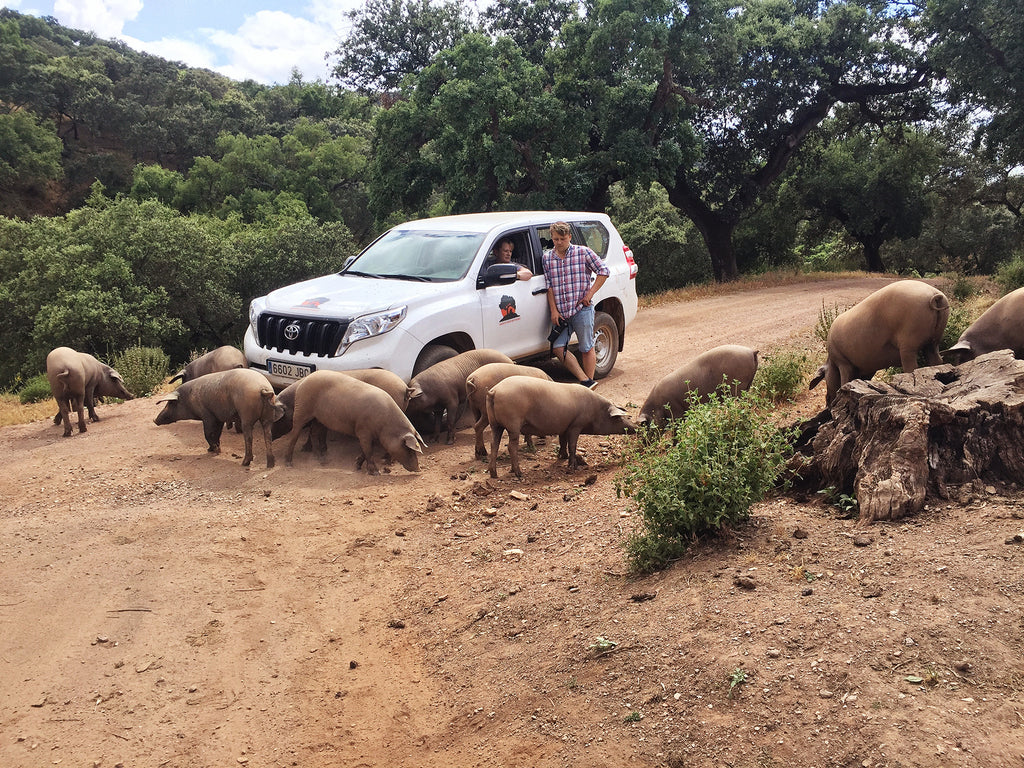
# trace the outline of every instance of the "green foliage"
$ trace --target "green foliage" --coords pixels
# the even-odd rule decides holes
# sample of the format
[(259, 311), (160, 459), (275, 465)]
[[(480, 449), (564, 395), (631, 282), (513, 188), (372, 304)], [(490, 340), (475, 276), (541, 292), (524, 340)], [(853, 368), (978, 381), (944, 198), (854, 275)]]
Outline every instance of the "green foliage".
[(947, 349), (955, 344), (961, 335), (977, 317), (978, 313), (974, 311), (970, 305), (959, 302), (953, 302), (940, 344), (940, 349)]
[(681, 556), (693, 539), (748, 520), (751, 505), (764, 498), (780, 476), (790, 451), (787, 433), (772, 424), (770, 403), (756, 393), (748, 391), (735, 398), (715, 394), (705, 403), (693, 395), (685, 419), (670, 421), (666, 433), (648, 435), (629, 444), (623, 454), (623, 468), (615, 480), (616, 494), (631, 496), (642, 520), (630, 534), (625, 545), (628, 563), (633, 571), (652, 572)]
[(742, 685), (748, 682), (748, 672), (740, 666), (732, 672), (729, 677), (729, 689), (727, 697), (731, 700), (737, 687)]
[(622, 183), (612, 186), (610, 214), (625, 243), (631, 247), (639, 268), (636, 280), (638, 294), (655, 293), (692, 284), (709, 282), (711, 278), (711, 265), (707, 250), (695, 228), (671, 204), (663, 187), (655, 183), (646, 190), (636, 189), (631, 194)]
[(24, 111), (16, 111), (6, 114), (0, 113), (0, 189), (10, 189), (16, 186), (32, 186), (60, 176), (62, 143), (52, 128), (44, 127), (31, 113)]
[[(829, 503), (839, 511), (841, 518), (847, 519), (858, 515), (859, 503), (856, 496), (844, 493), (832, 486), (829, 486), (817, 492)], [(807, 581), (812, 581), (814, 578), (807, 578), (813, 574), (810, 574), (804, 571), (803, 576)]]
[(18, 392), (19, 400), (21, 404), (25, 404), (39, 402), (47, 399), (53, 397), (51, 389), (47, 378), (45, 374), (38, 374), (27, 379), (25, 383)]
[(783, 350), (763, 357), (758, 367), (751, 389), (772, 402), (792, 401), (801, 389), (812, 364), (807, 354), (793, 350)]
[(1018, 252), (1012, 259), (999, 266), (998, 270), (995, 276), (995, 280), (1002, 288), (1004, 293), (1008, 293), (1019, 288), (1024, 287), (1024, 254)]
[(962, 302), (967, 300), (978, 292), (976, 285), (967, 277), (960, 273), (954, 273), (950, 279), (950, 286), (948, 290), (950, 297), (957, 302)]
[(159, 348), (151, 347), (134, 346), (127, 349), (115, 358), (113, 367), (122, 377), (128, 390), (139, 397), (150, 395), (169, 375), (170, 357)]

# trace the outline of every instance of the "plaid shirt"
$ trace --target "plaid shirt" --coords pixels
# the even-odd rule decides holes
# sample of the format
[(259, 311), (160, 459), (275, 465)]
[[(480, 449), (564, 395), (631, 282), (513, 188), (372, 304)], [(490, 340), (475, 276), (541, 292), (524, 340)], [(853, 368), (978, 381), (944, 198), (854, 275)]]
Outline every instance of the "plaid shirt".
[(589, 289), (592, 283), (591, 274), (610, 276), (610, 270), (591, 248), (570, 243), (564, 259), (560, 259), (553, 249), (544, 252), (542, 258), (543, 267), (548, 289), (553, 291), (556, 308), (561, 315), (567, 318), (575, 314), (584, 295)]

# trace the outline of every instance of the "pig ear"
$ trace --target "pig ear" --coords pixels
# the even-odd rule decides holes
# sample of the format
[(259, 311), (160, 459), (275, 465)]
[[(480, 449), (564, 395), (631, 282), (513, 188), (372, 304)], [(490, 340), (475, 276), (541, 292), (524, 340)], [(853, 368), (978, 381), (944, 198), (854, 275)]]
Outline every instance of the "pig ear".
[(173, 392), (163, 396), (155, 402), (160, 403), (178, 400), (178, 392)]
[(406, 446), (411, 450), (418, 453), (422, 453), (420, 445), (422, 441), (418, 434), (414, 434), (410, 433), (405, 436), (403, 441)]
[(412, 400), (423, 395), (423, 391), (418, 385), (414, 385), (407, 388), (408, 396), (408, 400)]
[(608, 412), (611, 417), (615, 417), (624, 416), (628, 415), (628, 412), (622, 408), (618, 406), (613, 404), (609, 404)]

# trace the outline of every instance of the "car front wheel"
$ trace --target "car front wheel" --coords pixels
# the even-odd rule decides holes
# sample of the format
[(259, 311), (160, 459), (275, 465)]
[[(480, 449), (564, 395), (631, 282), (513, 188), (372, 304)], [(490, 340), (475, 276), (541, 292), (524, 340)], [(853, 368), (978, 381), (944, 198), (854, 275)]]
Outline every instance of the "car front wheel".
[(595, 378), (599, 379), (608, 375), (613, 368), (616, 361), (619, 347), (619, 330), (613, 318), (605, 312), (595, 312), (594, 333), (596, 360)]
[(428, 344), (423, 349), (418, 357), (413, 370), (413, 377), (430, 367), (438, 363), (455, 356), (458, 352), (451, 347), (443, 344)]

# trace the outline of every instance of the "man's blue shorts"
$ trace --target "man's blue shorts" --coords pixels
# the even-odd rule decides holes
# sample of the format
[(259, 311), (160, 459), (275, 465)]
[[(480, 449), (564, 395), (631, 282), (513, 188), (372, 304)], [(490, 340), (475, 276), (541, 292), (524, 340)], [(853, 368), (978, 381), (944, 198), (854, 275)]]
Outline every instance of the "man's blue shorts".
[(569, 326), (564, 329), (552, 345), (554, 347), (567, 347), (571, 334), (575, 332), (581, 354), (590, 351), (594, 346), (594, 325), (595, 311), (592, 305), (580, 308), (569, 320)]

